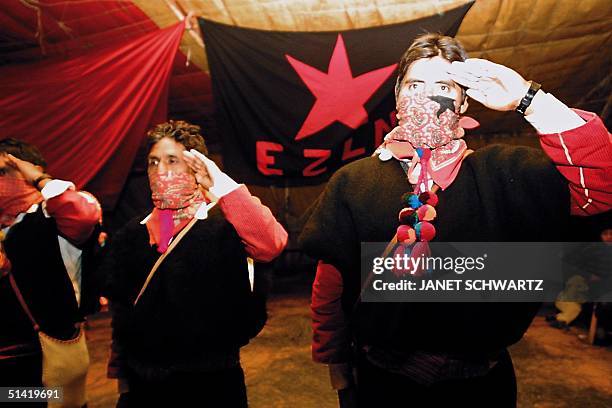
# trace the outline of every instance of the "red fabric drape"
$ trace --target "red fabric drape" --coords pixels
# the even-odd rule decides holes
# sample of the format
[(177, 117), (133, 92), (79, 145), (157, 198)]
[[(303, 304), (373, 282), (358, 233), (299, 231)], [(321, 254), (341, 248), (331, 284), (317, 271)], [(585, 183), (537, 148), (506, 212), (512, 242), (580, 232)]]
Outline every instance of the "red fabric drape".
[(166, 120), (169, 79), (185, 23), (179, 24), (106, 49), (90, 51), (70, 60), (48, 61), (32, 64), (0, 67), (0, 138), (13, 137), (33, 143), (41, 150), (49, 165), (48, 172), (59, 178), (73, 181), (79, 189), (85, 186), (97, 196), (106, 208), (112, 208), (127, 176), (136, 154), (150, 126)]

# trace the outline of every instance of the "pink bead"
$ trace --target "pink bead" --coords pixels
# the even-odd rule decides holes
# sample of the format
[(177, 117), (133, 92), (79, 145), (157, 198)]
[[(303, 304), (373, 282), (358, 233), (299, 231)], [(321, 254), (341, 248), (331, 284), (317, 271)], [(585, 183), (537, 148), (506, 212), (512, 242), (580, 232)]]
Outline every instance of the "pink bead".
[(419, 199), (422, 203), (427, 204), (428, 204), (435, 207), (438, 203), (438, 197), (436, 193), (430, 192), (425, 192), (419, 195)]
[(397, 229), (397, 241), (401, 243), (406, 244), (414, 243), (416, 240), (416, 231), (411, 227), (407, 225), (400, 225)]
[(417, 210), (417, 214), (420, 221), (431, 221), (435, 219), (437, 214), (435, 208), (428, 204), (426, 204), (422, 206)]
[(418, 235), (419, 241), (430, 241), (435, 237), (436, 233), (435, 227), (430, 223), (426, 221), (422, 221), (415, 225), (415, 229), (420, 232), (419, 237)]

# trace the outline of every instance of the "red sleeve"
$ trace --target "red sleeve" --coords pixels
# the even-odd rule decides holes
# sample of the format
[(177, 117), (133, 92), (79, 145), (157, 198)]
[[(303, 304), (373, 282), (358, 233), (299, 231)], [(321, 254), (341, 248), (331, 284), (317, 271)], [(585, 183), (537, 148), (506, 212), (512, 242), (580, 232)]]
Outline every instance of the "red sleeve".
[(101, 209), (99, 204), (93, 195), (85, 192), (79, 192), (68, 190), (63, 193), (47, 200), (45, 209), (48, 214), (55, 219), (59, 230), (61, 234), (74, 243), (79, 244), (85, 242), (90, 236), (101, 217)]
[(345, 363), (349, 361), (350, 349), (350, 337), (348, 325), (341, 303), (341, 299), (343, 288), (342, 274), (333, 266), (319, 261), (315, 279), (312, 290), (311, 310), (313, 334), (312, 347), (312, 357), (315, 362), (330, 364)]
[(540, 134), (540, 142), (545, 152), (552, 160), (562, 175), (568, 180), (571, 198), (571, 214), (587, 216), (604, 212), (612, 209), (612, 137), (599, 117), (594, 113), (573, 109), (576, 113), (586, 120), (585, 124), (575, 129), (553, 134)]
[(245, 245), (246, 252), (254, 259), (261, 262), (269, 262), (279, 255), (283, 250), (287, 243), (288, 234), (267, 207), (263, 205), (259, 199), (251, 195), (246, 186), (242, 185), (240, 187), (221, 198), (219, 203), (226, 218), (234, 227)]

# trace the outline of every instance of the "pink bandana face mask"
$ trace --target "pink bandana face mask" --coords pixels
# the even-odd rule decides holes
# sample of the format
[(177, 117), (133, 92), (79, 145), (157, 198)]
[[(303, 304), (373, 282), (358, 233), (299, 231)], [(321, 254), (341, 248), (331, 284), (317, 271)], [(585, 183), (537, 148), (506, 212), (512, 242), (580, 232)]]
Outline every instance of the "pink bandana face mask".
[[(434, 182), (444, 190), (450, 185), (458, 173), (462, 159), (467, 150), (467, 144), (461, 139), (465, 133), (463, 128), (475, 128), (479, 124), (470, 117), (461, 117), (455, 111), (455, 103), (454, 99), (442, 96), (426, 96), (422, 94), (400, 95), (397, 104), (398, 125), (387, 135), (381, 148), (387, 152), (385, 158), (381, 155), (381, 160), (388, 160), (391, 156), (401, 160), (411, 159), (408, 177), (411, 184), (415, 184), (415, 188), (426, 191), (430, 182)], [(418, 148), (422, 153), (423, 149), (428, 152), (422, 164), (417, 152)], [(419, 181), (423, 176), (427, 181), (423, 187)], [(423, 173), (420, 168), (425, 168)]]
[(194, 176), (189, 173), (183, 173), (177, 174), (169, 172), (164, 174), (153, 174), (149, 176), (150, 185), (152, 192), (152, 199), (155, 207), (149, 220), (146, 224), (151, 244), (156, 244), (159, 253), (164, 253), (168, 248), (171, 238), (184, 228), (194, 216), (201, 203), (205, 201), (202, 193), (198, 187)]
[(152, 193), (152, 200), (156, 208), (161, 209), (171, 209), (175, 210), (185, 208), (191, 204), (197, 193), (197, 184), (194, 176), (187, 172), (178, 174), (169, 172), (164, 174), (154, 174), (150, 175), (149, 180)]
[(397, 104), (397, 108), (399, 123), (399, 128), (393, 135), (394, 140), (408, 141), (415, 148), (420, 147), (434, 149), (446, 145), (452, 141), (463, 137), (464, 131), (459, 125), (459, 116), (455, 111), (454, 99), (442, 96), (426, 96), (421, 94), (413, 95), (400, 95)]

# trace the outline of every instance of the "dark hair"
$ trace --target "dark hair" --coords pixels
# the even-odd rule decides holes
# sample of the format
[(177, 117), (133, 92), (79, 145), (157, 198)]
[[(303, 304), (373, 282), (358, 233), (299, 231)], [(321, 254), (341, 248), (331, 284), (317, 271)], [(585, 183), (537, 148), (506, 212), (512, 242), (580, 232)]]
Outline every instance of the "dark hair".
[(207, 155), (208, 153), (203, 136), (200, 133), (200, 127), (184, 121), (169, 120), (168, 122), (162, 123), (157, 125), (147, 133), (147, 154), (151, 151), (152, 147), (163, 138), (169, 138), (183, 145), (186, 150), (195, 149), (204, 154)]
[(466, 50), (460, 42), (455, 38), (436, 33), (427, 33), (416, 38), (411, 45), (405, 52), (400, 61), (398, 71), (398, 77), (396, 82), (395, 93), (397, 98), (402, 82), (407, 72), (410, 65), (418, 59), (429, 58), (439, 56), (450, 62), (457, 61), (465, 61), (468, 57)]
[(20, 159), (42, 167), (45, 170), (47, 166), (47, 163), (38, 148), (31, 144), (21, 140), (11, 138), (8, 138), (0, 140), (0, 153), (5, 154), (11, 154)]

